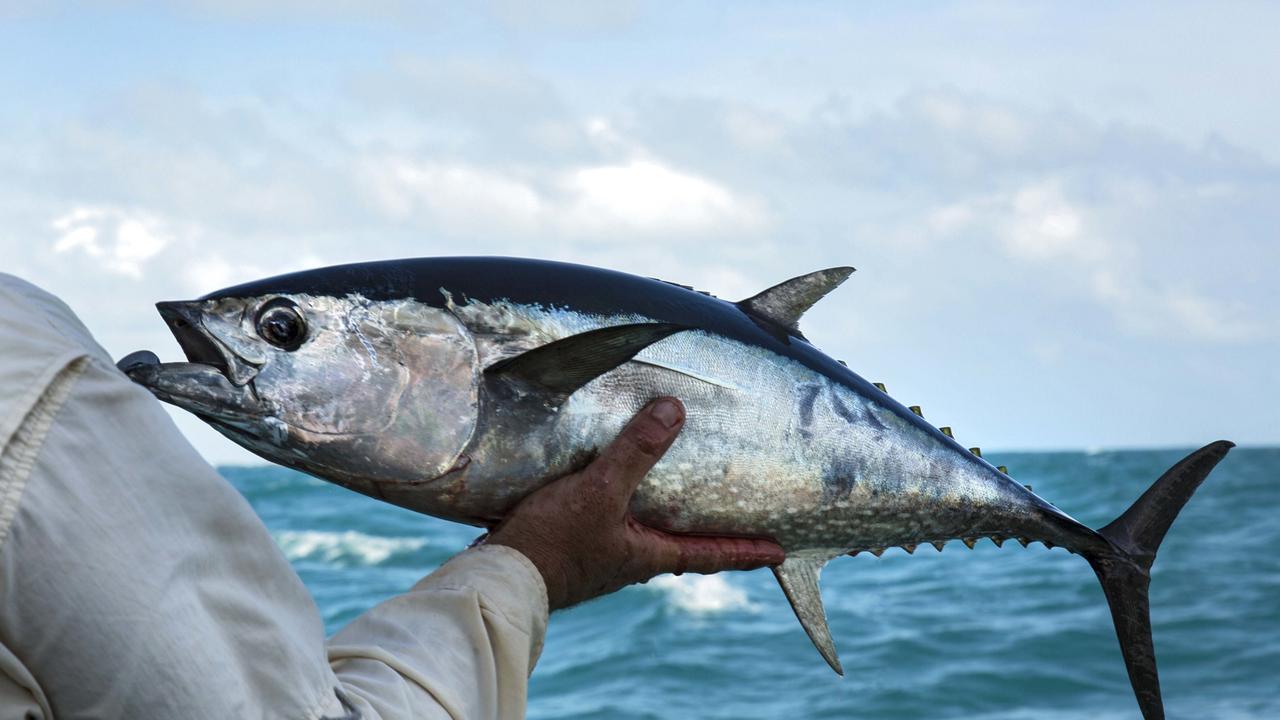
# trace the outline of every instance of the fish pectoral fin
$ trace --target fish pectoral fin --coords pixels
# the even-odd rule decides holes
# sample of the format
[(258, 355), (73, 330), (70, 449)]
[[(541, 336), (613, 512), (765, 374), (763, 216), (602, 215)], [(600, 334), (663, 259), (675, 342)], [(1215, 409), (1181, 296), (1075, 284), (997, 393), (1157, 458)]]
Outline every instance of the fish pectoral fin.
[(520, 354), (497, 362), (485, 369), (487, 377), (515, 380), (535, 387), (562, 399), (597, 377), (630, 360), (643, 349), (688, 327), (669, 323), (639, 323), (608, 327), (584, 332), (543, 345)]
[(790, 556), (773, 571), (803, 628), (822, 656), (837, 674), (844, 675), (829, 629), (819, 589), (819, 576), (828, 559), (822, 558)]
[(802, 315), (819, 300), (842, 283), (854, 272), (854, 268), (845, 266), (821, 270), (787, 280), (752, 297), (739, 302), (738, 306), (742, 311), (755, 318), (765, 320), (801, 337), (798, 327), (798, 323)]

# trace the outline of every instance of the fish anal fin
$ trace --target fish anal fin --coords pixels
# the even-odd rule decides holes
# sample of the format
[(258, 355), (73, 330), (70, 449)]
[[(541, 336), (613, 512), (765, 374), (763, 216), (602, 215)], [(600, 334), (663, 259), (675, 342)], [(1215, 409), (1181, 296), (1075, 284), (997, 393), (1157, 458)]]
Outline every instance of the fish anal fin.
[(751, 316), (768, 321), (800, 337), (798, 322), (802, 315), (819, 300), (846, 280), (855, 270), (851, 267), (836, 267), (817, 271), (785, 281), (738, 303), (739, 308)]
[(802, 556), (790, 556), (780, 565), (772, 569), (803, 628), (821, 655), (836, 673), (843, 676), (844, 672), (830, 633), (819, 589), (819, 576), (828, 559)]
[(643, 349), (675, 333), (688, 329), (684, 326), (668, 323), (640, 323), (607, 327), (576, 334), (532, 349), (520, 354), (497, 362), (485, 369), (486, 376), (516, 381), (534, 387), (559, 399), (564, 399), (595, 378), (627, 362)]

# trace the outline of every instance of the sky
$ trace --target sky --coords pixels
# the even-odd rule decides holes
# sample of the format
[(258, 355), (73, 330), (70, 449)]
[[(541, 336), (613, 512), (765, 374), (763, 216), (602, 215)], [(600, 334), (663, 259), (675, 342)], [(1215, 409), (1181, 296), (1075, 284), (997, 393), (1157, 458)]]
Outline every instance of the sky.
[[(688, 284), (732, 300), (818, 268), (852, 264), (856, 274), (807, 314), (801, 326), (811, 342), (971, 444), (1002, 450), (1190, 446), (1224, 438), (1251, 445), (1280, 442), (1280, 121), (1280, 4), (1228, 2), (1094, 4), (1017, 2), (817, 3), (482, 2), (463, 4), (367, 0), (18, 3), (0, 0), (0, 267), (64, 298), (114, 358), (145, 347), (172, 361), (181, 353), (154, 311), (154, 301), (191, 298), (237, 282), (323, 265), (384, 258), (470, 254), (516, 255), (587, 263)], [(255, 458), (178, 410), (178, 424), (210, 462), (257, 462)]]

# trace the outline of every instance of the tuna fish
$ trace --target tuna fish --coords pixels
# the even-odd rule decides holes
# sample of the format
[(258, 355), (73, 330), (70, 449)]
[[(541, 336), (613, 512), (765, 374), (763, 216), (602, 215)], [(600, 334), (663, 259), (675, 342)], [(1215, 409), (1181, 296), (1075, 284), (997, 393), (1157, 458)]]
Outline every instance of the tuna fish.
[(634, 495), (631, 511), (640, 522), (671, 532), (774, 538), (786, 551), (786, 561), (773, 570), (805, 631), (834, 671), (842, 673), (817, 586), (822, 568), (837, 556), (960, 539), (1039, 541), (1081, 555), (1091, 564), (1105, 591), (1133, 689), (1145, 718), (1163, 717), (1148, 609), (1149, 569), (1165, 533), (1180, 509), (1232, 444), (1221, 440), (1196, 451), (1169, 470), (1118, 519), (1097, 531), (1086, 527), (935, 426), (809, 343), (796, 325), (803, 312), (852, 274), (853, 268), (832, 268), (797, 277), (735, 304), (674, 284), (586, 266), (507, 258), (435, 258), (345, 265), (281, 276), (221, 290), (194, 301), (157, 304), (190, 362), (162, 364), (145, 350), (121, 360), (121, 369), (160, 398), (194, 413), (230, 439), (269, 460), (422, 513), (483, 527), (494, 525), (530, 491), (587, 463), (646, 402), (659, 395), (679, 396), (688, 410), (684, 431)]

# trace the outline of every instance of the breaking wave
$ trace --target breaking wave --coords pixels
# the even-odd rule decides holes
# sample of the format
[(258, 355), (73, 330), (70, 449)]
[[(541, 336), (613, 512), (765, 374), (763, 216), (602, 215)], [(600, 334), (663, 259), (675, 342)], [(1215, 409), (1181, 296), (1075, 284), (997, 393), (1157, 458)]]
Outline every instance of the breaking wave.
[(333, 532), (310, 530), (297, 531), (287, 530), (273, 533), (275, 540), (290, 561), (308, 560), (343, 566), (378, 566), (396, 554), (409, 553), (419, 550), (427, 545), (428, 541), (422, 538), (392, 537), (375, 536), (355, 531)]
[(670, 606), (682, 611), (698, 615), (713, 614), (738, 610), (756, 610), (755, 606), (750, 602), (745, 591), (735, 586), (719, 575), (685, 575), (681, 576), (665, 575), (652, 579), (647, 585), (666, 594)]

